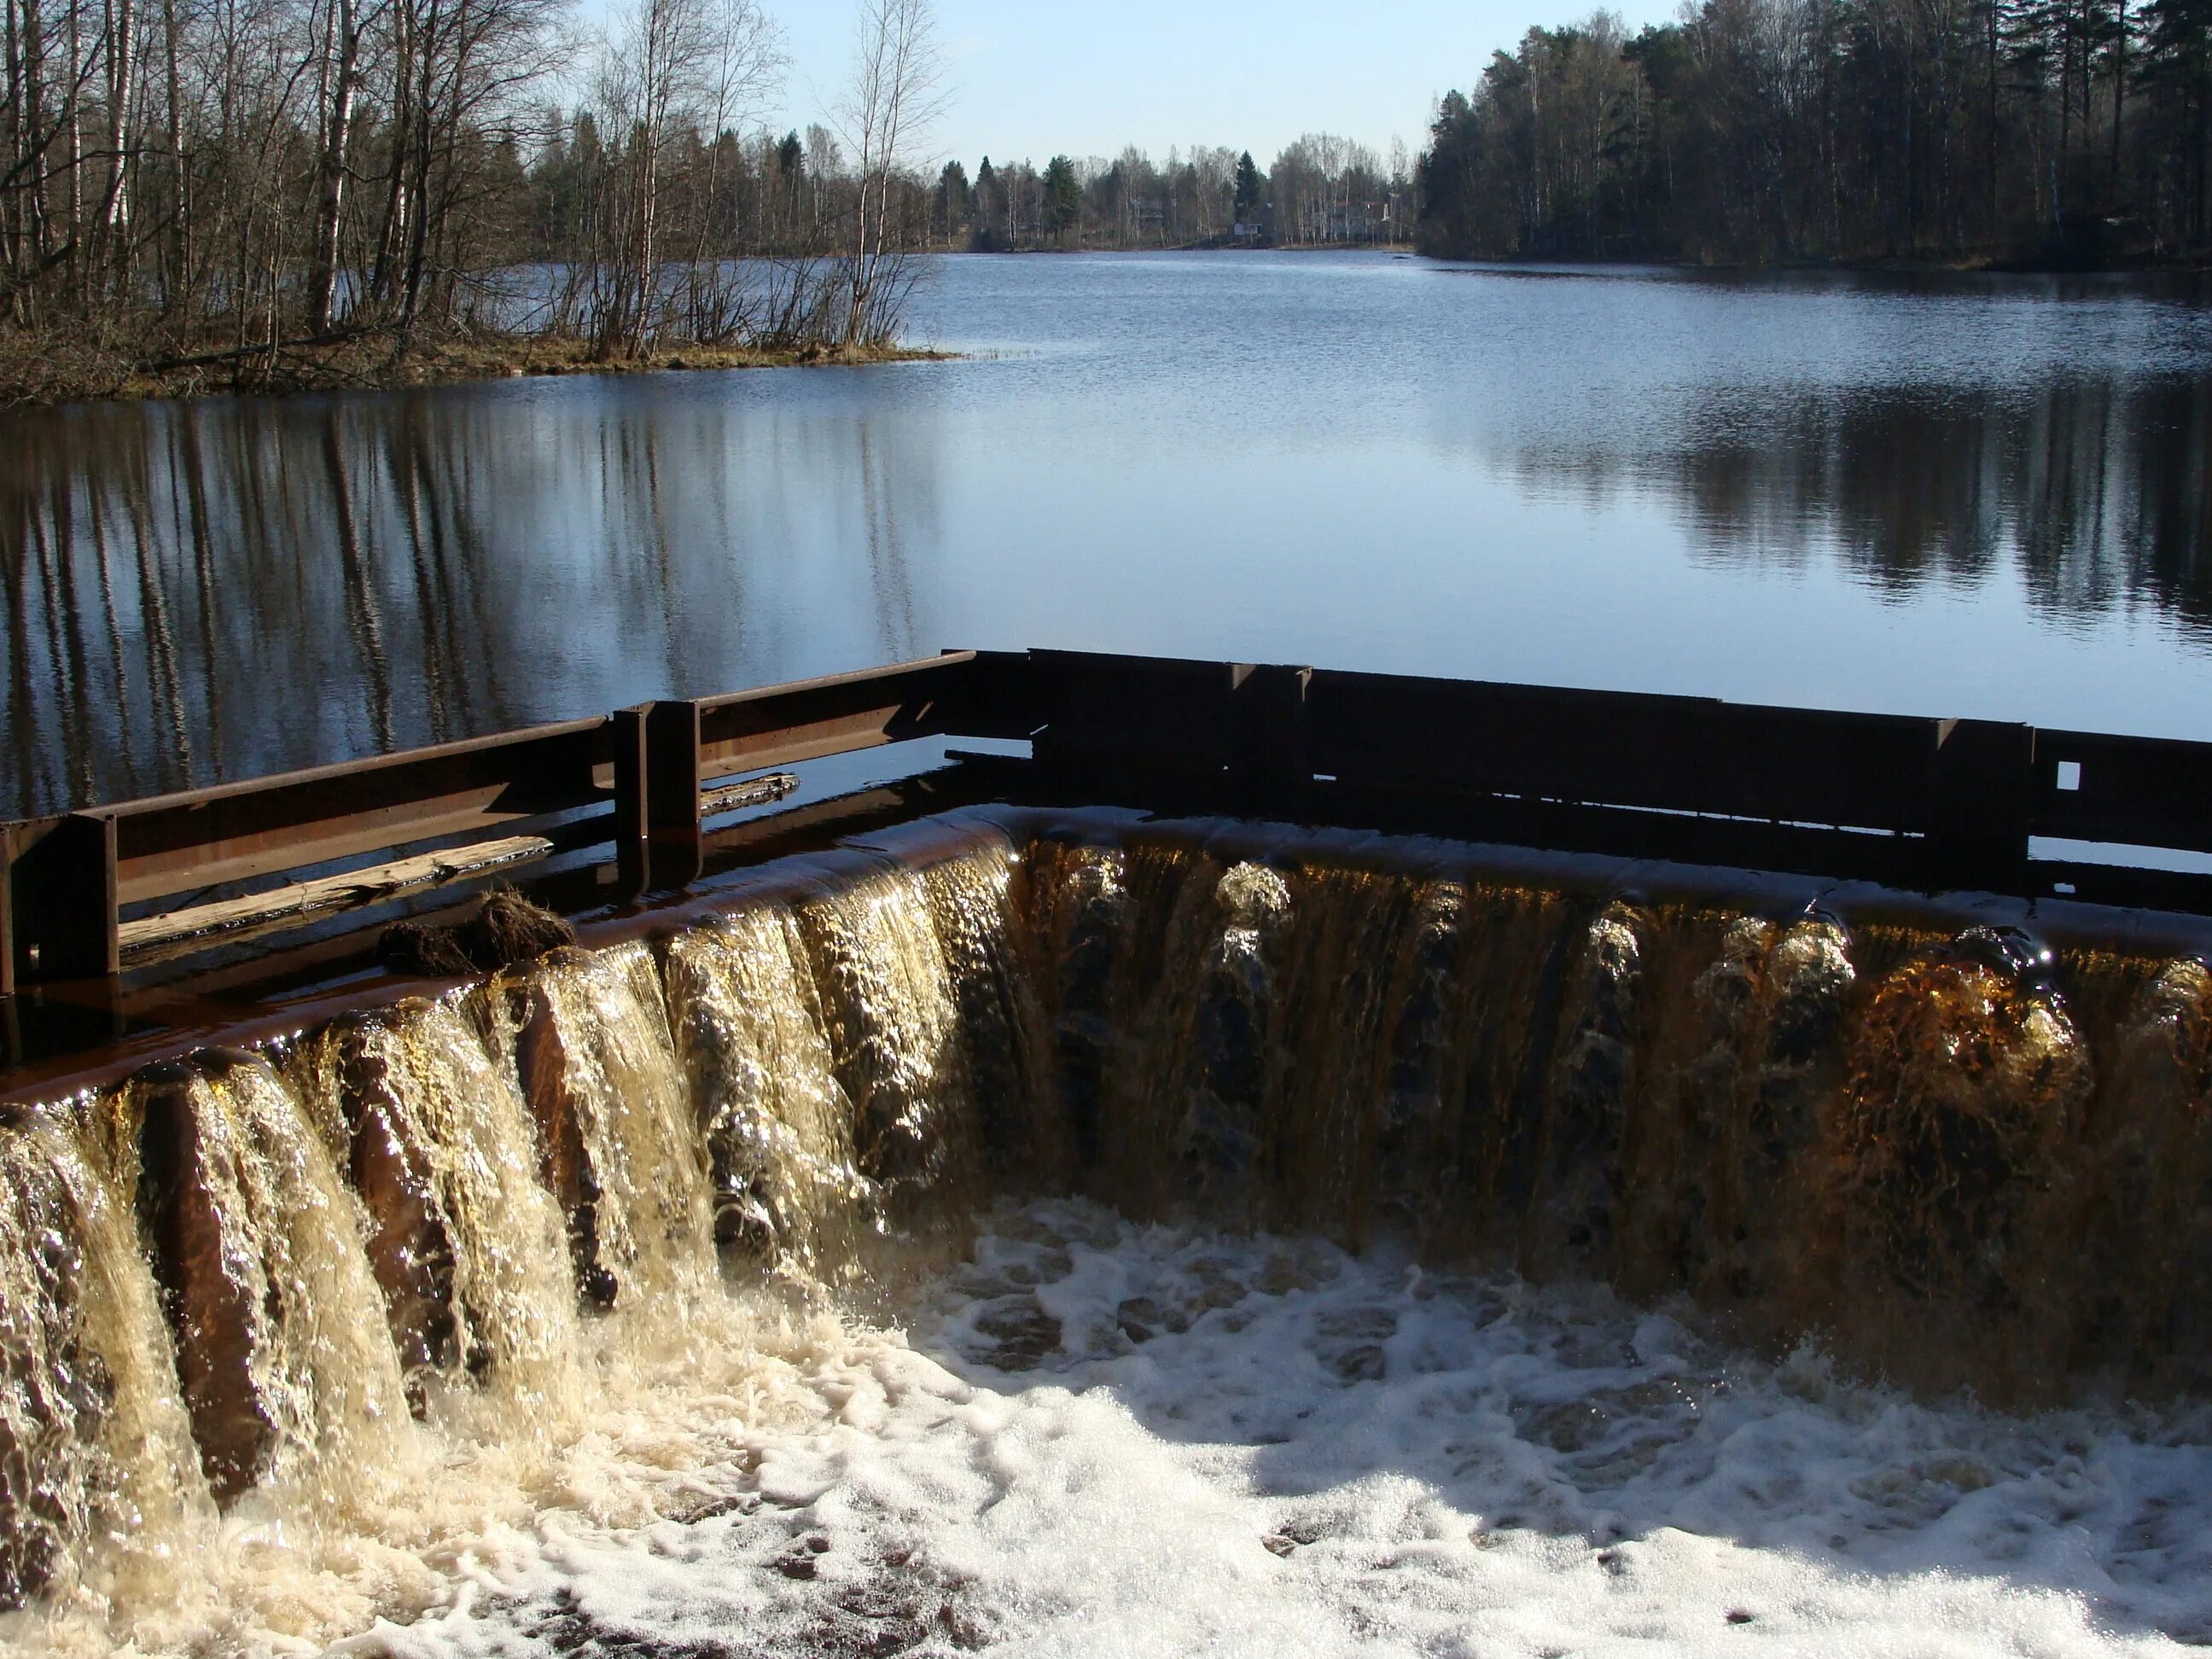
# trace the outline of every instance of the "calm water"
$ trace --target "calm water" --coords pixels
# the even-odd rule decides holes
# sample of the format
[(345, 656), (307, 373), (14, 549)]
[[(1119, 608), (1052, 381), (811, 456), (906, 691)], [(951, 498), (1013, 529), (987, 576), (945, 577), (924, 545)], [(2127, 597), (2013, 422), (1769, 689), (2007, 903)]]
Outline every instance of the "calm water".
[(1654, 271), (1474, 271), (1372, 254), (948, 259), (921, 301), (922, 337), (978, 355), (955, 364), (534, 381), (422, 392), (45, 410), (0, 422), (0, 656), (6, 704), (0, 814), (48, 810), (969, 645), (1131, 650), (1583, 684), (2212, 738), (2212, 307), (2201, 290), (2117, 281), (1701, 277)]

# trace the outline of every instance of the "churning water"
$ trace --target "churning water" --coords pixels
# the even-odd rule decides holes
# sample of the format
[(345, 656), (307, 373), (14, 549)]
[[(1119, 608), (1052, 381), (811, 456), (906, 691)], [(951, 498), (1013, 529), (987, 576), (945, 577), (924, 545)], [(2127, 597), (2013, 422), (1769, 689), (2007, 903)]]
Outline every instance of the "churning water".
[(136, 795), (965, 647), (1087, 648), (1579, 685), (2204, 739), (2212, 621), (2212, 305), (2183, 281), (1460, 270), (1378, 253), (950, 258), (921, 294), (916, 332), (970, 358), (886, 368), (517, 381), (416, 392), (73, 408), (0, 421), (0, 817)]
[(5, 1639), (28, 1650), (671, 1654), (1705, 1651), (2094, 1653), (2212, 1639), (2212, 1332), (2200, 1294), (2212, 1242), (2212, 974), (2195, 957), (2059, 949), (1860, 906), (1742, 905), (1528, 880), (1439, 844), (992, 811), (769, 868), (708, 919), (655, 938), (574, 951), (252, 1050), (207, 1050), (0, 1126), (0, 1580)]

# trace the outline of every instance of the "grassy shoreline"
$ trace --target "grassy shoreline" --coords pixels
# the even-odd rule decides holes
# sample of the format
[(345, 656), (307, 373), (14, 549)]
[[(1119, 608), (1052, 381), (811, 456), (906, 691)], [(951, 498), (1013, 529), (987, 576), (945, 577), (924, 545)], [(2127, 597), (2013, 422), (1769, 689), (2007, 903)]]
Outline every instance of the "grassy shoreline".
[(526, 378), (590, 374), (611, 375), (789, 367), (861, 367), (894, 362), (947, 361), (957, 354), (903, 345), (787, 348), (674, 346), (623, 359), (604, 359), (583, 337), (471, 335), (415, 339), (403, 347), (388, 334), (368, 334), (145, 360), (62, 335), (15, 335), (0, 340), (0, 407), (31, 407), (82, 403), (422, 388)]

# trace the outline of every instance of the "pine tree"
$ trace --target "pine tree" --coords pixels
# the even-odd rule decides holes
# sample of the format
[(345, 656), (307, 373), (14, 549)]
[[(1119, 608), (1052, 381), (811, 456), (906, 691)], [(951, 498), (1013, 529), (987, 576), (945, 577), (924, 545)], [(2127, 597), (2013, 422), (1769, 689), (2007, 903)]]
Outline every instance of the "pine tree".
[(1255, 218), (1264, 199), (1265, 180), (1248, 149), (1240, 155), (1236, 168), (1234, 208), (1236, 220), (1243, 223)]
[(1048, 163), (1043, 176), (1044, 195), (1044, 228), (1053, 234), (1064, 236), (1070, 229), (1079, 231), (1083, 202), (1082, 186), (1073, 161), (1064, 155), (1055, 155)]

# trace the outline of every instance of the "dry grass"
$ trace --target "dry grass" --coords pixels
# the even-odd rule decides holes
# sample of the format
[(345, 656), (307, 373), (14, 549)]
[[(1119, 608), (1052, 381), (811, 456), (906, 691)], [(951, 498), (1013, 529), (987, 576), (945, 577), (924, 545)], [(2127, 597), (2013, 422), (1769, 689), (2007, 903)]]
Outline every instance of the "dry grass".
[(325, 341), (286, 343), (271, 349), (136, 354), (70, 333), (0, 332), (0, 404), (46, 404), (93, 399), (186, 398), (227, 392), (273, 393), (398, 388), (550, 375), (633, 374), (944, 360), (954, 354), (902, 347), (763, 349), (749, 347), (684, 347), (651, 352), (635, 359), (604, 361), (584, 337), (473, 333), (433, 337), (419, 334), (403, 349), (389, 334), (362, 333)]

